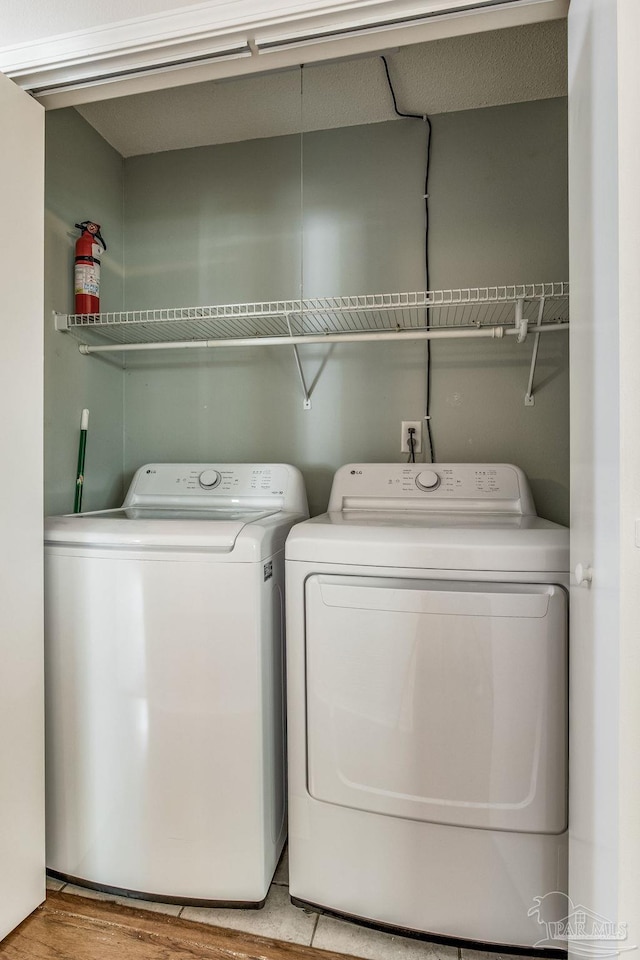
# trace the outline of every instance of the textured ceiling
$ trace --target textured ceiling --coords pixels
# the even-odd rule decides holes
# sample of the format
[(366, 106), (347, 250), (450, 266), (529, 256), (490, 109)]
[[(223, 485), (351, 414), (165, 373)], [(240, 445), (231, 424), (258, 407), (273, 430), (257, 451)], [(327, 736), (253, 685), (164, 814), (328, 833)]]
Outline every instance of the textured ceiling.
[[(209, 82), (83, 105), (77, 109), (96, 130), (124, 156), (296, 133), (393, 119), (394, 115), (382, 63), (376, 56), (233, 80)], [(560, 20), (442, 40), (403, 48), (387, 55), (400, 111), (434, 114), (566, 95), (566, 23)]]

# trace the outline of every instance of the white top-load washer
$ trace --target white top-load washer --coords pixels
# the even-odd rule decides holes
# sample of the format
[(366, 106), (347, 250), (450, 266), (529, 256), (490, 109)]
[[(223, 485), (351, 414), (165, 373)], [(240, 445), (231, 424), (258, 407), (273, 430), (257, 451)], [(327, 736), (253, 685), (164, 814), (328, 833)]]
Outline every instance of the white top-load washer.
[(534, 898), (567, 888), (567, 637), (568, 529), (537, 517), (526, 476), (515, 466), (487, 464), (349, 464), (335, 474), (328, 513), (294, 527), (286, 544), (290, 888), (292, 900), (381, 925), (452, 939), (525, 947), (536, 944), (556, 950), (564, 945), (547, 941)]
[(309, 515), (300, 471), (281, 464), (163, 464), (147, 464), (136, 472), (122, 508), (47, 519), (45, 531), (47, 780), (47, 866), (53, 874), (102, 888), (175, 901), (262, 905), (286, 837), (283, 671), (283, 613), (284, 541), (292, 525)]

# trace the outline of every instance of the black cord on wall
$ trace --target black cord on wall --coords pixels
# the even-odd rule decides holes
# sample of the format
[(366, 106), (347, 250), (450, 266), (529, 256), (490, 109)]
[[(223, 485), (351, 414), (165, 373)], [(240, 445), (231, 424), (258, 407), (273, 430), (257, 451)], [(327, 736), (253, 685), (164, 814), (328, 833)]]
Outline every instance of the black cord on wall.
[[(430, 290), (429, 257), (429, 204), (428, 187), (431, 157), (432, 133), (432, 125), (428, 116), (399, 111), (386, 57), (381, 56), (396, 115), (403, 118), (418, 119), (425, 123), (427, 131), (426, 160), (424, 191), (425, 215), (425, 272), (426, 290)], [(430, 462), (435, 462), (435, 456), (430, 419), (431, 395), (431, 342), (426, 339), (426, 400), (425, 407), (426, 435)], [(427, 330), (430, 325), (430, 313), (427, 309)]]

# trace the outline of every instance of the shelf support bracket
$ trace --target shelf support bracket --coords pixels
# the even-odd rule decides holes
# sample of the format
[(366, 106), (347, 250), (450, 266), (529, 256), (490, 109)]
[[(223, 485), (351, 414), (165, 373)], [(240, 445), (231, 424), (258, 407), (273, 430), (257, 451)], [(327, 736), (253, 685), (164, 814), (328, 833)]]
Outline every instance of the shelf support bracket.
[[(303, 410), (311, 410), (311, 404), (310, 393), (307, 386), (301, 362), (297, 345), (293, 344), (294, 357), (295, 359), (297, 370), (303, 392)], [(290, 313), (286, 313), (286, 320), (290, 336), (293, 337), (294, 335), (291, 325)]]
[[(525, 406), (535, 406), (535, 398), (533, 392), (533, 385), (537, 360), (540, 336), (540, 332), (536, 332), (534, 341), (527, 390), (525, 395), (524, 402)], [(544, 312), (545, 298), (541, 297), (539, 304), (537, 322), (536, 326), (541, 327)]]
[(309, 391), (307, 387), (299, 355), (298, 347), (294, 343), (293, 348), (297, 369), (303, 392), (303, 410), (311, 410), (311, 401)]

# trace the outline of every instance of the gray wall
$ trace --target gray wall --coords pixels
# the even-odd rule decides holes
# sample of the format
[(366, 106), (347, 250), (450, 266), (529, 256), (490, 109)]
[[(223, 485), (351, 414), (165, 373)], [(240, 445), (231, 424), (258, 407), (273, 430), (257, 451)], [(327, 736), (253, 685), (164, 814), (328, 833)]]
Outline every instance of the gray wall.
[[(424, 193), (425, 131), (421, 121), (399, 121), (122, 159), (72, 109), (47, 115), (46, 432), (46, 493), (48, 513), (71, 510), (80, 412), (87, 405), (91, 412), (84, 506), (89, 509), (117, 504), (134, 469), (146, 460), (282, 460), (299, 464), (306, 475), (312, 511), (324, 510), (334, 469), (347, 460), (399, 460), (399, 423), (424, 415), (426, 349), (423, 343), (309, 346), (300, 349), (307, 380), (313, 384), (312, 411), (304, 412), (292, 351), (283, 347), (129, 355), (124, 373), (117, 359), (82, 358), (73, 339), (53, 332), (49, 311), (72, 309), (73, 221), (93, 216), (102, 223), (109, 248), (103, 264), (103, 309), (241, 301), (424, 288)], [(566, 100), (547, 100), (433, 117), (430, 245), (431, 287), (566, 279), (567, 273)], [(464, 341), (439, 343), (432, 346), (432, 426), (437, 460), (515, 461), (530, 474), (540, 513), (564, 522), (568, 516), (568, 365), (566, 336), (553, 334), (541, 339), (535, 408), (523, 406), (532, 343)]]
[[(423, 126), (391, 122), (304, 135), (304, 200), (301, 206), (301, 138), (287, 137), (133, 158), (125, 162), (126, 307), (234, 301), (298, 296), (301, 288), (301, 221), (304, 217), (304, 295), (423, 287), (423, 215), (421, 202), (424, 155)], [(192, 355), (192, 350), (127, 361), (125, 463), (128, 474), (144, 461), (157, 459), (270, 460), (296, 463), (304, 469), (312, 510), (324, 510), (334, 469), (347, 460), (396, 460), (401, 420), (422, 415), (423, 359), (413, 345), (301, 347), (302, 360), (309, 383), (315, 382), (311, 411), (304, 411), (291, 348), (221, 349)]]
[[(567, 104), (564, 98), (437, 116), (434, 123), (434, 159), (430, 184), (431, 208), (431, 277), (435, 288), (566, 280), (568, 276), (567, 141)], [(450, 341), (433, 345), (432, 369), (432, 419), (436, 457), (444, 461), (507, 460), (521, 466), (529, 476), (539, 512), (555, 521), (569, 523), (569, 398), (568, 333), (541, 336), (534, 391), (535, 407), (524, 407), (533, 338), (518, 346), (513, 337), (499, 341)]]
[[(424, 288), (424, 189), (425, 129), (420, 120), (392, 122), (131, 158), (125, 162), (126, 307), (228, 302), (297, 296), (301, 288), (305, 297)], [(311, 411), (303, 412), (292, 352), (284, 347), (157, 354), (129, 359), (125, 377), (125, 477), (147, 459), (280, 460), (297, 463), (305, 472), (312, 511), (324, 510), (334, 469), (347, 460), (398, 460), (400, 420), (424, 415), (426, 350), (423, 344), (308, 346), (300, 350), (308, 380), (314, 384)], [(432, 159), (430, 250), (432, 287), (556, 280), (567, 278), (566, 100), (549, 100), (435, 116)], [(565, 334), (542, 337), (535, 408), (523, 406), (532, 343), (464, 341), (433, 346), (432, 428), (438, 460), (515, 461), (530, 474), (540, 513), (564, 522), (568, 516), (568, 366)]]
[(109, 250), (103, 261), (101, 294), (102, 304), (111, 309), (121, 309), (123, 302), (122, 224), (122, 158), (73, 109), (46, 113), (45, 314), (45, 509), (48, 514), (70, 512), (73, 507), (79, 429), (82, 408), (89, 407), (90, 417), (83, 510), (113, 505), (122, 500), (123, 375), (118, 363), (80, 356), (76, 342), (70, 336), (54, 332), (52, 312), (73, 312), (73, 263), (75, 239), (79, 235), (73, 224), (87, 218), (101, 222)]
[(125, 160), (125, 209), (126, 305), (128, 309), (274, 299), (299, 296), (301, 238), (300, 141), (295, 136), (160, 153)]

